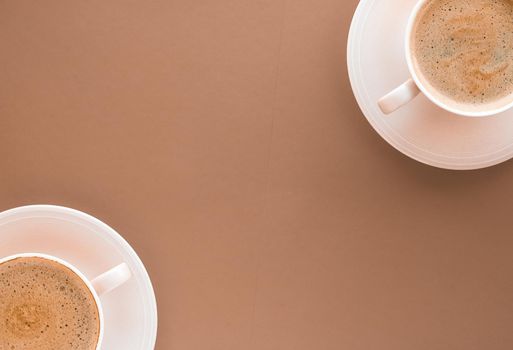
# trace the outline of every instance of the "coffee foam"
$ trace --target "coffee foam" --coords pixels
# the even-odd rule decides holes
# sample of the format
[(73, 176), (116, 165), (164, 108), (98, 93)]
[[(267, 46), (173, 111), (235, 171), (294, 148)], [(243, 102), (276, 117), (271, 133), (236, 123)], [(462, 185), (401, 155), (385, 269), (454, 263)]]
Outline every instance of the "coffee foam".
[(25, 257), (11, 260), (0, 265), (0, 343), (0, 349), (14, 350), (19, 349), (32, 349), (47, 350), (62, 349), (95, 350), (99, 336), (99, 314), (95, 299), (83, 281), (72, 271), (59, 263), (46, 259), (35, 257)]
[(513, 0), (433, 0), (426, 3), (420, 10), (413, 28), (410, 44), (415, 68), (423, 85), (440, 101), (459, 110), (472, 111), (497, 109), (513, 101)]

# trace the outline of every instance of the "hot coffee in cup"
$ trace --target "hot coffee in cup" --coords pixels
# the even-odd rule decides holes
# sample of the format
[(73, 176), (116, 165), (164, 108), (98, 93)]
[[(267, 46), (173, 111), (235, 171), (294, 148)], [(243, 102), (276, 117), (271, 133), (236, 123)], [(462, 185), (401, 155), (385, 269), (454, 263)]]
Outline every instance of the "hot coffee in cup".
[(73, 266), (57, 258), (40, 254), (23, 254), (6, 258), (0, 261), (0, 319), (2, 323), (0, 327), (0, 350), (33, 349), (48, 350), (61, 349), (94, 350), (99, 349), (103, 334), (103, 313), (98, 295), (122, 284), (130, 278), (130, 272), (125, 264), (121, 264), (90, 282)]
[(91, 292), (81, 278), (68, 268), (54, 261), (37, 257), (25, 257), (11, 260), (0, 265), (0, 320), (4, 322), (4, 327), (0, 327), (0, 339), (1, 348), (10, 349), (95, 349), (99, 336), (99, 319), (98, 308)]
[(379, 104), (384, 113), (390, 113), (409, 101), (421, 91), (437, 105), (454, 113), (469, 116), (484, 116), (499, 113), (513, 106), (513, 0), (425, 0), (419, 2), (411, 15), (406, 34), (406, 56), (412, 79), (380, 100)]

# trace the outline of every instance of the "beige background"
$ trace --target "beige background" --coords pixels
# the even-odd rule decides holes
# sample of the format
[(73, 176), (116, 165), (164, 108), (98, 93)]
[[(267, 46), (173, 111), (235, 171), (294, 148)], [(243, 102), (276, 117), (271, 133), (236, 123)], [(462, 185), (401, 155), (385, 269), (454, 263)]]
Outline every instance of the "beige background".
[(346, 72), (345, 49), (347, 32), (357, 0), (176, 0), (0, 1), (0, 210), (29, 203), (61, 204), (86, 211), (113, 225), (135, 247), (146, 264), (155, 286), (161, 315), (157, 349), (267, 350), (346, 349), (359, 350), (510, 349), (513, 342), (513, 244), (511, 203), (513, 199), (513, 162), (476, 172), (452, 172), (431, 168), (406, 158), (386, 144), (365, 121), (352, 96)]

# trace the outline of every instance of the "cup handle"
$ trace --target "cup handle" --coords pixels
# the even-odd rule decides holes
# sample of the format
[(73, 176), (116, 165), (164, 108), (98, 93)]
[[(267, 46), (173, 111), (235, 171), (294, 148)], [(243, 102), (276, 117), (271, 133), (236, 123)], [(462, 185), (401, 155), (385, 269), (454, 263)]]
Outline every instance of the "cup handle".
[(93, 287), (99, 296), (106, 294), (111, 291), (120, 286), (130, 279), (132, 274), (126, 263), (123, 263), (105, 272), (92, 280), (91, 283)]
[(381, 110), (385, 114), (389, 114), (395, 111), (409, 102), (415, 98), (420, 92), (419, 88), (417, 86), (414, 81), (410, 77), (410, 79), (386, 95), (379, 100), (378, 104)]

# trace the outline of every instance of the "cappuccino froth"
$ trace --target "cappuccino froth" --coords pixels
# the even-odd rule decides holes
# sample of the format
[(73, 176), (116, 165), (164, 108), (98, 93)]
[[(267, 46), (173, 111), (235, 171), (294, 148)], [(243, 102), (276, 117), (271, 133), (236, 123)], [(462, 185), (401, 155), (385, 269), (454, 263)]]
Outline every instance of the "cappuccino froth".
[(458, 103), (474, 105), (490, 104), (513, 93), (513, 0), (431, 0), (421, 9), (414, 26), (410, 44), (414, 62), (425, 81), (447, 99)]
[(17, 350), (28, 349), (51, 350), (60, 349), (95, 350), (98, 341), (100, 324), (98, 309), (94, 298), (87, 286), (73, 271), (58, 263), (47, 259), (36, 257), (25, 257), (8, 261), (0, 265), (0, 350)]

